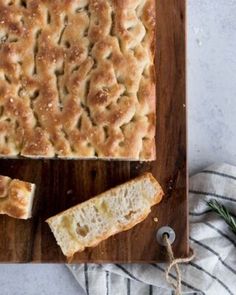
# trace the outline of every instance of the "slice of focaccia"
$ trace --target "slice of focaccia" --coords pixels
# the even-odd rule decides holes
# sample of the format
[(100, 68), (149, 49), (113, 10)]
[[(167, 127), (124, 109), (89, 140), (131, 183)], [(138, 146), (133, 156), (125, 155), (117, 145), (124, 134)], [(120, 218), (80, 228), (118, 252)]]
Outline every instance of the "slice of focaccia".
[(35, 188), (35, 184), (18, 180), (19, 179), (12, 179), (6, 176), (0, 176), (0, 214), (6, 214), (12, 217), (22, 219), (27, 219), (31, 217), (32, 213), (32, 208)]
[(95, 246), (100, 242), (115, 234), (129, 229), (144, 220), (150, 212), (152, 206), (160, 202), (163, 196), (163, 192), (159, 184), (151, 174), (146, 174), (107, 191), (89, 200), (71, 208), (57, 215), (50, 218), (46, 221), (49, 225), (64, 255), (72, 258), (75, 252), (82, 251), (87, 247), (91, 247)]

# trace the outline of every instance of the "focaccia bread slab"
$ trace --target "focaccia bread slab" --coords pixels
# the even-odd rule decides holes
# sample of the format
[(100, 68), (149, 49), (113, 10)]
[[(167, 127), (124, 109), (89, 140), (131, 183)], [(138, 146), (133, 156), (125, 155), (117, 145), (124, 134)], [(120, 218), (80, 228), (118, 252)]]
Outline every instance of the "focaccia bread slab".
[(0, 0), (0, 157), (26, 157), (99, 158), (141, 160), (155, 160), (155, 88), (154, 65), (155, 21), (155, 0), (64, 0), (60, 1), (48, 0)]
[(29, 219), (32, 215), (32, 208), (35, 188), (35, 184), (18, 180), (19, 179), (12, 179), (8, 177), (0, 175), (0, 214), (5, 214), (15, 218), (24, 219)]
[(148, 173), (105, 192), (89, 200), (48, 219), (47, 221), (64, 255), (68, 257), (73, 257), (74, 253), (78, 251), (82, 251), (87, 247), (93, 247), (102, 241), (117, 233), (127, 230), (144, 220), (150, 212), (152, 206), (160, 202), (163, 196), (163, 192), (159, 184), (151, 174)]

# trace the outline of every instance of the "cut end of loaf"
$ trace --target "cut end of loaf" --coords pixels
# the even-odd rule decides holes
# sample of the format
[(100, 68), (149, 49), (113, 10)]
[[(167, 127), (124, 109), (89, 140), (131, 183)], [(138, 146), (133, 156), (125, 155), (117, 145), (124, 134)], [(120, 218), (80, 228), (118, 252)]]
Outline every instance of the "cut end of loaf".
[(71, 208), (61, 213), (46, 220), (50, 227), (55, 237), (58, 244), (61, 248), (64, 255), (71, 258), (76, 252), (81, 251), (88, 247), (93, 247), (102, 241), (115, 234), (129, 229), (139, 223), (147, 217), (151, 210), (152, 206), (160, 202), (163, 196), (163, 192), (159, 184), (150, 172), (143, 175), (107, 191), (85, 202)]
[(32, 214), (32, 209), (34, 197), (35, 189), (35, 184), (18, 180), (19, 179), (12, 179), (8, 177), (4, 176), (0, 176), (0, 214), (5, 214), (11, 217), (21, 219), (26, 219), (31, 218)]

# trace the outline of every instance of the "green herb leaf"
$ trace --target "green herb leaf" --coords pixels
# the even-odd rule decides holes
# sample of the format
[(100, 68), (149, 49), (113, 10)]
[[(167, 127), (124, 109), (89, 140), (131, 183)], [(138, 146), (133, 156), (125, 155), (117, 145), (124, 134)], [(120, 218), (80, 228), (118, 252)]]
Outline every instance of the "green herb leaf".
[(218, 200), (213, 199), (208, 202), (207, 202), (210, 208), (225, 220), (225, 221), (229, 226), (233, 233), (236, 235), (236, 220), (231, 214), (226, 207), (217, 201)]

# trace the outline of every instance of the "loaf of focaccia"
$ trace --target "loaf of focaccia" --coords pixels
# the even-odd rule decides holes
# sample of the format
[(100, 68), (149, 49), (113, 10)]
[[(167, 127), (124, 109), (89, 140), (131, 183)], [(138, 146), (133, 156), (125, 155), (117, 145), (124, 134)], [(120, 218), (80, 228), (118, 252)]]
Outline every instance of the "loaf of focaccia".
[(155, 85), (154, 62), (155, 34), (155, 0), (71, 0), (67, 1), (37, 0), (14, 1), (0, 0), (0, 157), (15, 157), (22, 156), (36, 158), (41, 157), (118, 159), (133, 160), (155, 160)]

